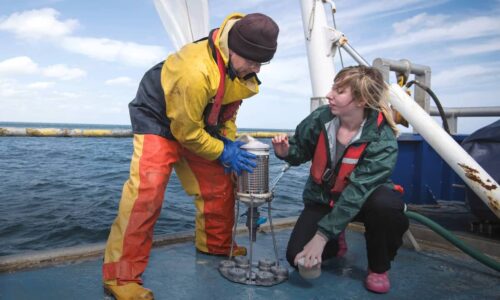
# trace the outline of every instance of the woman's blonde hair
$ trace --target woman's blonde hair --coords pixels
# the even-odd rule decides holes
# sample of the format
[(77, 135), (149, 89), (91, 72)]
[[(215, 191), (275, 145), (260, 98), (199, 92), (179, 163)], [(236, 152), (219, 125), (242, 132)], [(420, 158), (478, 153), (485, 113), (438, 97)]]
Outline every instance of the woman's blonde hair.
[(390, 126), (396, 135), (398, 135), (399, 131), (393, 118), (393, 114), (388, 102), (388, 89), (386, 84), (380, 71), (372, 67), (360, 66), (353, 66), (342, 69), (335, 77), (334, 82), (337, 88), (350, 87), (354, 101), (363, 101), (367, 107), (383, 113), (387, 122)]

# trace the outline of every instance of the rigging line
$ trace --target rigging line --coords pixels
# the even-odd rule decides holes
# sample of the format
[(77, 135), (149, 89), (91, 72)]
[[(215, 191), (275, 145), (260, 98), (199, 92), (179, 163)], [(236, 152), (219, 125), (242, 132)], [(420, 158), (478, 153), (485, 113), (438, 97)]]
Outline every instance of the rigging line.
[(364, 61), (366, 62), (366, 60), (352, 47), (346, 40), (346, 43), (349, 47), (350, 45), (351, 50)]
[(189, 12), (188, 3), (187, 5), (187, 0), (185, 0), (186, 11), (188, 18), (189, 24), (188, 22), (189, 26), (189, 30), (191, 35), (191, 39), (190, 43), (191, 42), (195, 40), (194, 38), (194, 35), (192, 30), (192, 26), (191, 22), (192, 22)]
[(271, 201), (268, 201), (268, 214), (270, 227), (273, 243), (274, 250), (275, 254), (276, 264), (279, 268), (279, 262), (278, 251), (275, 234), (274, 232), (272, 220), (271, 211)]
[(342, 70), (344, 68), (344, 64), (341, 50), (341, 47), (338, 47), (339, 56), (340, 56)]
[[(338, 47), (338, 50), (340, 58), (342, 69), (344, 68), (344, 64), (341, 50), (342, 47)], [(332, 10), (332, 17), (334, 26), (334, 30), (335, 28), (337, 31), (337, 27), (335, 18), (335, 14)]]
[(306, 40), (310, 41), (312, 30), (313, 30), (314, 22), (315, 13), (316, 5), (316, 1), (318, 0), (313, 0), (313, 7), (311, 11), (310, 18), (309, 16), (308, 37), (307, 35)]

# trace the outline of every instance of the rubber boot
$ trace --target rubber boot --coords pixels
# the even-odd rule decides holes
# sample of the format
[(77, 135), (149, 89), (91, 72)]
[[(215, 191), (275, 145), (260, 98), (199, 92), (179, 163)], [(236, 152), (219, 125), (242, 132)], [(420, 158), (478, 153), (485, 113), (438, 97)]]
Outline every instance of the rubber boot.
[[(232, 252), (233, 257), (236, 256), (245, 256), (247, 255), (247, 251), (246, 247), (240, 246), (235, 246), (233, 249), (233, 254)], [(195, 249), (199, 252), (207, 255), (220, 256), (228, 256), (230, 255), (229, 251), (230, 251), (229, 249), (227, 253), (211, 253), (199, 250), (200, 249)]]
[(117, 300), (153, 300), (154, 296), (152, 291), (134, 282), (135, 283), (129, 283), (122, 285), (104, 284), (104, 289), (105, 293), (112, 296)]
[(247, 251), (246, 247), (240, 246), (236, 246), (233, 250), (233, 256), (245, 256), (247, 255)]
[(370, 270), (368, 270), (368, 275), (365, 280), (365, 287), (370, 291), (377, 293), (387, 293), (390, 289), (390, 283), (387, 271), (383, 273), (377, 273), (373, 272)]

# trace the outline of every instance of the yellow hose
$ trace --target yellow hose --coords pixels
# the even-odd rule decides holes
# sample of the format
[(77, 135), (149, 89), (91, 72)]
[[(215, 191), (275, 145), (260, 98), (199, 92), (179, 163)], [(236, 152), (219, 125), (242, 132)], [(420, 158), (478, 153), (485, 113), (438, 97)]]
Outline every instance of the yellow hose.
[[(75, 129), (53, 128), (12, 128), (6, 127), (4, 128), (0, 128), (0, 136), (34, 137), (132, 137), (133, 135), (132, 130), (122, 129)], [(238, 132), (237, 137), (244, 134), (249, 135), (255, 138), (271, 138), (278, 134), (290, 134), (290, 132), (278, 132), (258, 131), (256, 132)]]

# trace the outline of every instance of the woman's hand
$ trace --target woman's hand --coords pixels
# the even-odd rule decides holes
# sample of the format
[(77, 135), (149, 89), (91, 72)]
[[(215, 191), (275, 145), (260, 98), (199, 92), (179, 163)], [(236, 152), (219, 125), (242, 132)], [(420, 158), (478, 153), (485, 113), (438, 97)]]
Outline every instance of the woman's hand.
[(288, 135), (284, 134), (279, 134), (272, 138), (272, 143), (274, 150), (275, 154), (280, 157), (285, 157), (288, 155), (289, 147), (288, 139)]
[(297, 254), (294, 260), (294, 264), (297, 265), (300, 258), (304, 257), (304, 268), (310, 268), (315, 265), (315, 258), (317, 263), (321, 263), (322, 261), (321, 256), (327, 241), (324, 237), (316, 233), (314, 237), (306, 244), (304, 248), (301, 252)]

